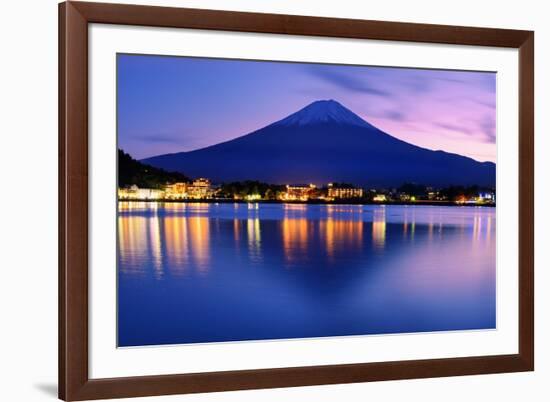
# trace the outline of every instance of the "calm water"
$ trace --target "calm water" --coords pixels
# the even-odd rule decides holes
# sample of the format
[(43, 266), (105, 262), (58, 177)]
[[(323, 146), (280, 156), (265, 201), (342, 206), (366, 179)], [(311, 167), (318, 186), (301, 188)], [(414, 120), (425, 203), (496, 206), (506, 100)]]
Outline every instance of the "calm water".
[(292, 338), (495, 328), (495, 209), (476, 207), (392, 206), (248, 204), (160, 203), (120, 202), (119, 207), (118, 230), (118, 326), (119, 346), (187, 343), (263, 339)]

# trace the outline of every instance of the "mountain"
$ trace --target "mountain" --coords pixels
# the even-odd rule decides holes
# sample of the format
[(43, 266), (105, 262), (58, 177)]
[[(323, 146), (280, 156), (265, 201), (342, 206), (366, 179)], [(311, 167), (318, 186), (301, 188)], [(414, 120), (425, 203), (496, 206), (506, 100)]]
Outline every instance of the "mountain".
[(223, 182), (253, 179), (276, 184), (346, 182), (367, 187), (384, 187), (397, 186), (405, 182), (415, 182), (433, 186), (468, 185), (495, 186), (495, 164), (491, 162), (479, 162), (467, 157), (442, 151), (428, 150), (400, 140), (380, 130), (334, 100), (322, 100), (314, 102), (288, 117), (251, 133), (232, 140), (189, 152), (182, 152), (157, 156), (143, 160), (147, 164), (168, 170), (179, 171), (194, 177), (206, 177), (215, 182)]

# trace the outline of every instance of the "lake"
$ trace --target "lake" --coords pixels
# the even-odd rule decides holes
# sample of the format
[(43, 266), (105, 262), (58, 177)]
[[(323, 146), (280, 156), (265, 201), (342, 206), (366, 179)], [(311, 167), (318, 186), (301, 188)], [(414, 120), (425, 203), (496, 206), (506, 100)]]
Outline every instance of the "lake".
[(118, 346), (132, 346), (397, 333), (458, 330), (491, 329), (496, 327), (496, 209), (487, 207), (342, 205), (119, 202), (118, 227)]

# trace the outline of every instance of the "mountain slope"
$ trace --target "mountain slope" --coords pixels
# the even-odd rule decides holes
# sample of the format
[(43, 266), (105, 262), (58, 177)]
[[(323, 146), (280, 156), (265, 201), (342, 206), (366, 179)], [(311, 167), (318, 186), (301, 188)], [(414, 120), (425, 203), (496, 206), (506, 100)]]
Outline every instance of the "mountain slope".
[(247, 135), (222, 143), (194, 151), (162, 155), (142, 160), (147, 164), (168, 170), (184, 172), (194, 177), (207, 177), (216, 182), (223, 182), (250, 179), (279, 184), (292, 183), (306, 183), (349, 182), (363, 186), (396, 186), (406, 182), (415, 182), (436, 186), (476, 184), (486, 186), (495, 186), (495, 164), (488, 162), (482, 163), (466, 157), (441, 151), (433, 151), (404, 142), (381, 131), (334, 100), (315, 102), (281, 120)]

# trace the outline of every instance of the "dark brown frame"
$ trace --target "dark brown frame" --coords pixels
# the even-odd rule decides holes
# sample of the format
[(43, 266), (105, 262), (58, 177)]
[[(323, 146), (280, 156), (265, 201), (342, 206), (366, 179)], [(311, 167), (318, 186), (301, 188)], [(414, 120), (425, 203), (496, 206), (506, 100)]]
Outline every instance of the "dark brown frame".
[[(75, 2), (66, 2), (59, 5), (59, 398), (66, 400), (78, 400), (283, 387), (479, 374), (528, 371), (534, 370), (534, 229), (534, 32), (527, 31), (341, 19), (145, 6)], [(507, 355), (302, 367), (101, 379), (89, 379), (88, 372), (88, 27), (89, 23), (100, 23), (317, 36), (519, 48), (519, 192), (521, 196), (519, 200), (519, 354)]]

